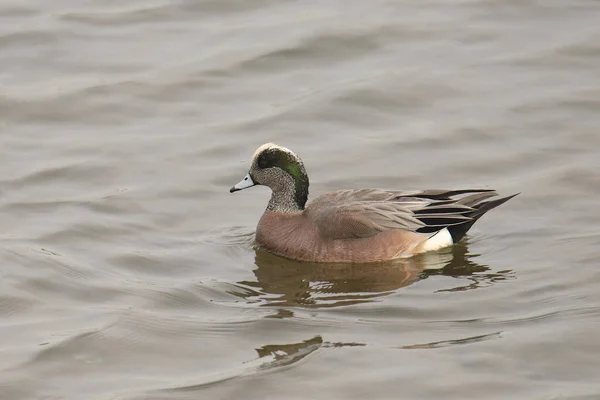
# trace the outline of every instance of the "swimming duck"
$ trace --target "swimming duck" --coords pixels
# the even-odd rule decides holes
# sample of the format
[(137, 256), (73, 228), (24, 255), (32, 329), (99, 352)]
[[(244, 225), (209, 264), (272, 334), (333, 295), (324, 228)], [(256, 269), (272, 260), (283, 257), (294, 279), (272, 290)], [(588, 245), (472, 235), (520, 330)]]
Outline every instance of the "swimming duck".
[(488, 211), (502, 204), (518, 194), (491, 199), (499, 194), (489, 189), (429, 190), (406, 192), (375, 189), (359, 189), (341, 190), (324, 193), (307, 204), (309, 180), (302, 160), (291, 150), (273, 143), (266, 143), (258, 148), (253, 156), (248, 174), (238, 183), (230, 189), (231, 193), (257, 185), (268, 186), (272, 192), (268, 205), (257, 226), (256, 241), (265, 250), (282, 257), (300, 261), (346, 263), (358, 263), (379, 262), (408, 257), (421, 253), (438, 250), (460, 241), (475, 222)]

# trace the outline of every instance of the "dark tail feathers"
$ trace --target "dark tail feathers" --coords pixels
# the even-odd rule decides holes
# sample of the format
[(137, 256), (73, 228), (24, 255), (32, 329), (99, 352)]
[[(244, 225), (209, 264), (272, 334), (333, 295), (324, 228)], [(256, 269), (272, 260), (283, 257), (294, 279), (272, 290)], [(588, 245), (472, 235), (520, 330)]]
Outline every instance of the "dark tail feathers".
[[(478, 219), (482, 217), (488, 211), (501, 205), (521, 193), (516, 193), (516, 194), (492, 200), (481, 202), (471, 207), (476, 208), (467, 215), (471, 220), (465, 222), (465, 223), (449, 226), (447, 228), (452, 237), (454, 243), (459, 242)], [(473, 199), (475, 204), (476, 202), (481, 199)], [(470, 204), (464, 204), (470, 206)]]

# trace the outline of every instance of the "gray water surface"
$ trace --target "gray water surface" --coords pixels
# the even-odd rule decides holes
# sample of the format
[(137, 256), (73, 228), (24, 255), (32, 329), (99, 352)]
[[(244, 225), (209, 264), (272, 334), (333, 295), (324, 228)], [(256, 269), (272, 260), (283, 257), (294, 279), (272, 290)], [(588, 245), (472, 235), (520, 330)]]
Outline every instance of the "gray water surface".
[[(0, 0), (0, 367), (0, 398), (5, 399), (411, 399), (600, 399), (600, 212), (600, 9), (595, 1), (321, 1), (150, 1)], [(291, 148), (303, 158), (311, 179), (310, 197), (334, 189), (372, 187), (403, 190), (445, 188), (491, 187), (503, 194), (522, 193), (478, 222), (464, 242), (450, 249), (408, 260), (376, 266), (326, 266), (289, 262), (252, 248), (254, 230), (269, 198), (268, 188), (255, 188), (231, 195), (228, 190), (244, 176), (255, 148), (270, 140)]]

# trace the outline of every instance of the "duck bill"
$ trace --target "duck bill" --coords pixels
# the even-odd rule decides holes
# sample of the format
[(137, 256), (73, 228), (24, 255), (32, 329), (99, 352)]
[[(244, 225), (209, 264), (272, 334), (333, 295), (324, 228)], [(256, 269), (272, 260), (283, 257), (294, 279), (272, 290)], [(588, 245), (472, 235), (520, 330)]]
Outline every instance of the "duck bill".
[(230, 189), (230, 193), (248, 188), (254, 186), (255, 184), (251, 177), (249, 173), (239, 182)]

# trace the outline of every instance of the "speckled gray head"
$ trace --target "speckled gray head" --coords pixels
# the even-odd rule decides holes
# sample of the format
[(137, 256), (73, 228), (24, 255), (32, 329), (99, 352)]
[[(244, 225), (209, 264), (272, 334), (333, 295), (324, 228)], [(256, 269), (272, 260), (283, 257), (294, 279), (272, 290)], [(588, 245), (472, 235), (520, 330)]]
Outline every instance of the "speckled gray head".
[(267, 209), (272, 211), (285, 212), (296, 212), (304, 209), (308, 196), (309, 180), (302, 160), (291, 150), (273, 143), (266, 143), (258, 148), (253, 156), (249, 172), (241, 181), (230, 189), (231, 193), (256, 185), (264, 185), (269, 187), (273, 193)]

